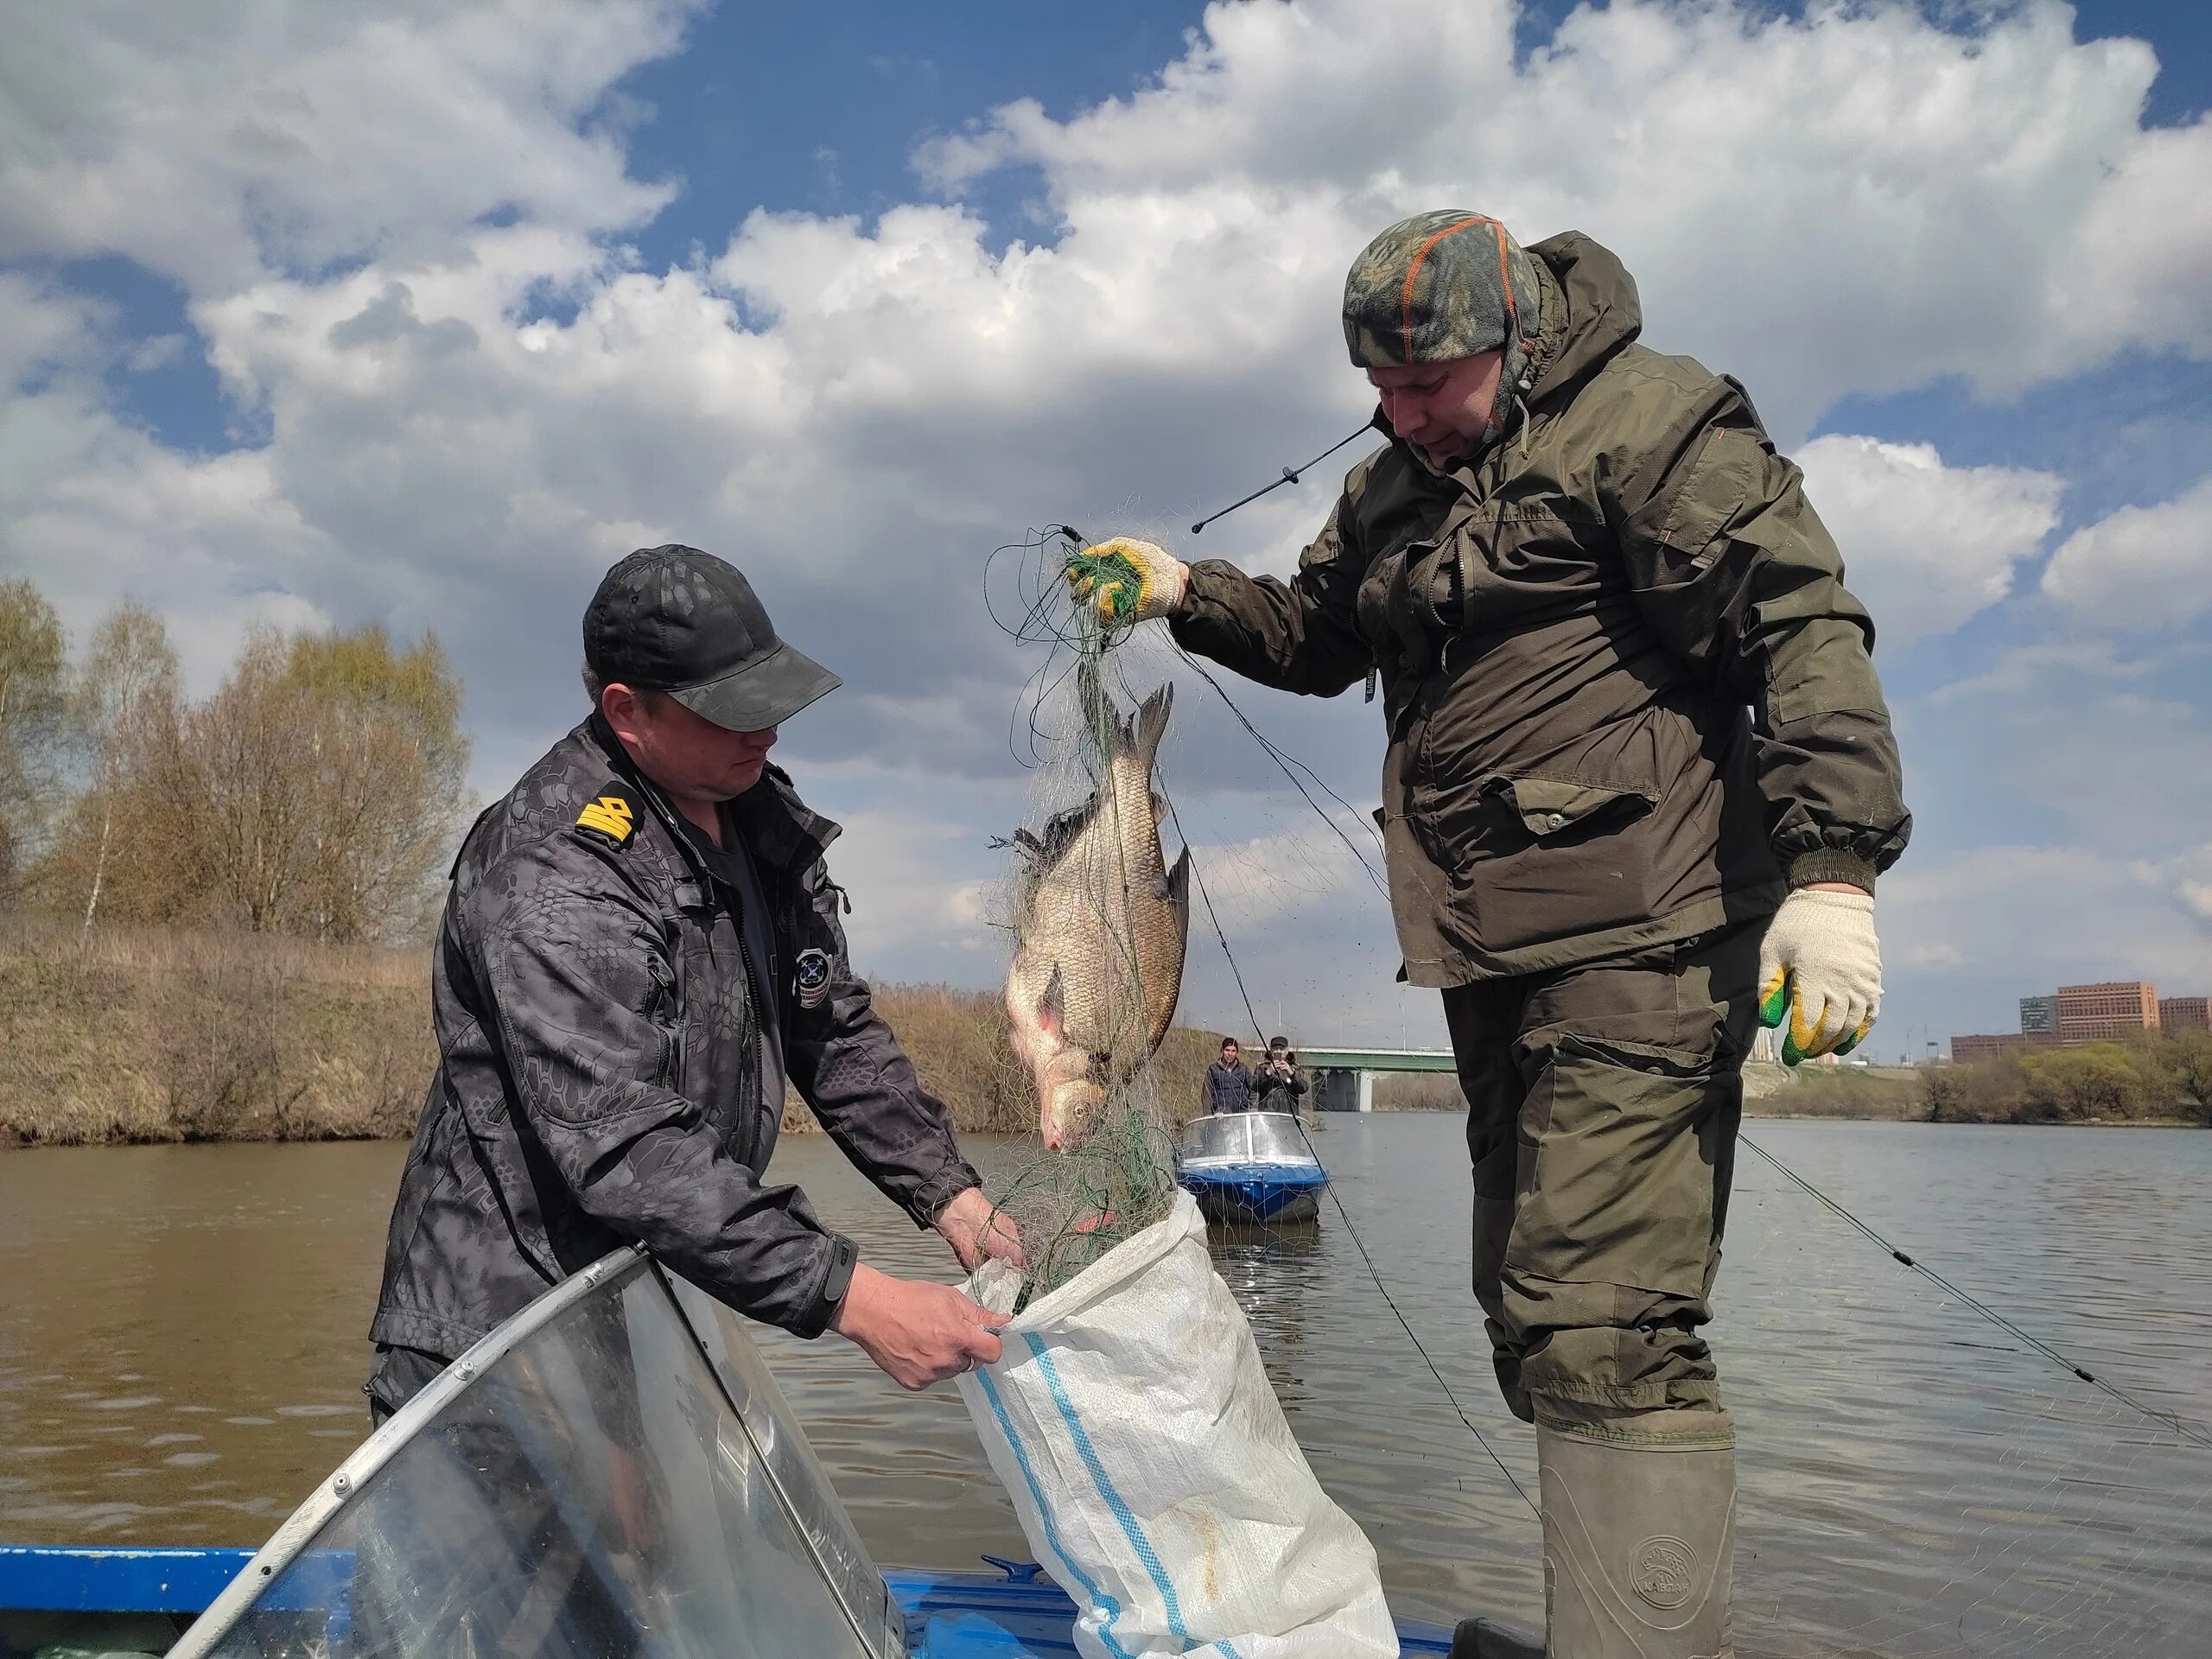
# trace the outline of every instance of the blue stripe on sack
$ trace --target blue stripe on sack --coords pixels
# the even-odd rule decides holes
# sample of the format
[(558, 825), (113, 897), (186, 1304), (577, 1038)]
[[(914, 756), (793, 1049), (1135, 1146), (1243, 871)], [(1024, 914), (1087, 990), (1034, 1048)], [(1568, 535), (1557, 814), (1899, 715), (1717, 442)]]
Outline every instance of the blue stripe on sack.
[[(1034, 1333), (1024, 1337), (1039, 1365), (1076, 1449), (1092, 1478), (1096, 1488), (1116, 1518), (1124, 1535), (1146, 1569), (1162, 1599), (1171, 1633), (1187, 1646), (1192, 1640), (1184, 1623), (1176, 1593), (1149, 1540), (1144, 1535), (1135, 1516), (1114, 1487), (1085, 1430), (1081, 1425), (1050, 1357)], [(1242, 1659), (1233, 1646), (1225, 1640), (1211, 1644), (1227, 1659)]]
[(980, 1369), (974, 1374), (1021, 1472), (1043, 1527), (1048, 1546), (1067, 1568), (1089, 1601), (1097, 1605), (1105, 1616), (1100, 1636), (1117, 1659), (1135, 1659), (1135, 1656), (1120, 1643), (1113, 1633), (1112, 1624), (1122, 1611), (1117, 1601), (1089, 1580), (1069, 1555), (1058, 1535), (1039, 1484), (988, 1372)]

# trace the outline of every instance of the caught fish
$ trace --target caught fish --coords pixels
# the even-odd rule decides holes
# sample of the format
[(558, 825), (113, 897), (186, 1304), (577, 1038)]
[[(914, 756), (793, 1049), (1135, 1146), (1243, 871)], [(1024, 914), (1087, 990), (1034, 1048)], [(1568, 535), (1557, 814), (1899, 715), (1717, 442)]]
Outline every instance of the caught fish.
[(1055, 1151), (1081, 1141), (1114, 1086), (1127, 1081), (1156, 1051), (1170, 1027), (1179, 997), (1189, 923), (1190, 854), (1186, 846), (1170, 871), (1165, 866), (1158, 824), (1164, 806), (1151, 787), (1154, 767), (1172, 704), (1173, 685), (1159, 688), (1125, 722), (1086, 660), (1077, 672), (1078, 697), (1087, 723), (1103, 742), (1104, 762), (1096, 788), (1084, 804), (1051, 820), (1039, 836), (1020, 830), (1014, 838), (1024, 859), (1014, 906), (1016, 952), (1007, 979), (1005, 997), (1015, 1050), (1033, 1074), (1044, 1143)]

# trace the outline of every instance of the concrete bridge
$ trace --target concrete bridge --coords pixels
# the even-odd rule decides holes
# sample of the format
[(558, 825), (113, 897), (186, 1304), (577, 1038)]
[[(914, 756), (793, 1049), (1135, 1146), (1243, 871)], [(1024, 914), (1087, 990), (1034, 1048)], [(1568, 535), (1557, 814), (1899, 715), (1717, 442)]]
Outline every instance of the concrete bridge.
[(1373, 1110), (1373, 1079), (1380, 1072), (1456, 1073), (1456, 1065), (1452, 1051), (1430, 1049), (1384, 1049), (1303, 1046), (1299, 1051), (1300, 1062), (1313, 1079), (1313, 1105), (1317, 1111), (1368, 1112)]

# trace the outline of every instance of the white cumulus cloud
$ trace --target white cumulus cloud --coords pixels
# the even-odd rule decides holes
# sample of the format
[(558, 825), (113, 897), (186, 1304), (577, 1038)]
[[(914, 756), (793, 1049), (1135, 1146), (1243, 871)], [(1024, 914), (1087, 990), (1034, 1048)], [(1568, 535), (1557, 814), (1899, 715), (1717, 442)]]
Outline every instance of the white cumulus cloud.
[(1904, 863), (1885, 880), (1879, 899), (1885, 957), (1908, 967), (1942, 967), (2018, 984), (2017, 995), (2095, 979), (2150, 979), (2173, 995), (2212, 991), (2212, 905), (2204, 904), (2212, 849), (2201, 846), (2156, 861), (2116, 858), (2076, 846), (1998, 845)]
[(1845, 556), (1847, 582), (1875, 618), (1881, 643), (1894, 649), (1952, 631), (1969, 618), (2008, 596), (2016, 565), (2033, 556), (2056, 524), (2063, 481), (2046, 472), (1999, 467), (1947, 467), (1933, 445), (1889, 442), (1866, 436), (1831, 435), (1802, 445), (1796, 457), (1806, 474), (1808, 495)]
[(1467, 206), (1496, 214), (1528, 238), (1580, 227), (1620, 251), (1643, 286), (1652, 338), (1745, 377), (1779, 432), (1793, 436), (1843, 392), (1895, 391), (1954, 373), (2001, 391), (2088, 366), (2129, 344), (2212, 353), (2212, 198), (2189, 181), (2212, 175), (2212, 124), (2146, 133), (2139, 112), (2157, 63), (2140, 41), (2076, 41), (2070, 8), (2034, 1), (1945, 29), (1907, 5), (1815, 6), (1801, 20), (1764, 8), (1636, 0), (1572, 11), (1548, 47), (1516, 59), (1511, 4), (1313, 0), (1302, 5), (1210, 7), (1205, 32), (1154, 86), (1059, 122), (1025, 100), (924, 151), (925, 169), (948, 188), (1015, 162), (1042, 168), (1051, 208), (1065, 232), (1163, 244), (1242, 230), (1235, 205), (1250, 200), (1334, 222), (1338, 247), (1312, 272), (1316, 305), (1327, 302), (1348, 252), (1393, 217), (1435, 206)]
[(236, 5), (192, 0), (73, 0), (67, 6), (10, 8), (0, 134), (0, 256), (124, 254), (203, 293), (248, 280), (270, 266), (317, 268), (366, 254), (437, 254), (493, 213), (594, 229), (641, 223), (669, 199), (670, 188), (630, 179), (619, 136), (603, 122), (606, 92), (629, 69), (671, 50), (691, 5), (678, 0), (500, 0), (453, 5), (430, 0), (353, 7), (263, 0)]
[(2212, 477), (2173, 499), (2151, 507), (2124, 507), (2068, 537), (2052, 557), (2043, 579), (2043, 591), (2074, 613), (2097, 626), (2150, 631), (2171, 630), (2190, 624), (2212, 608)]

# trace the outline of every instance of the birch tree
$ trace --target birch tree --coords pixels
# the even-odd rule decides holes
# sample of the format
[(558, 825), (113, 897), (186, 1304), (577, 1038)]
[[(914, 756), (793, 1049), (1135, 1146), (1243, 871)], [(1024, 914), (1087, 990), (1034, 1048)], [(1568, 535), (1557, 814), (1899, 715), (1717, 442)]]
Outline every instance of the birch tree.
[(117, 607), (96, 630), (79, 675), (76, 698), (78, 721), (89, 760), (89, 785), (79, 822), (92, 843), (82, 926), (87, 931), (93, 926), (120, 828), (129, 834), (128, 761), (134, 747), (143, 748), (149, 728), (173, 725), (179, 693), (177, 660), (158, 615), (135, 601)]

